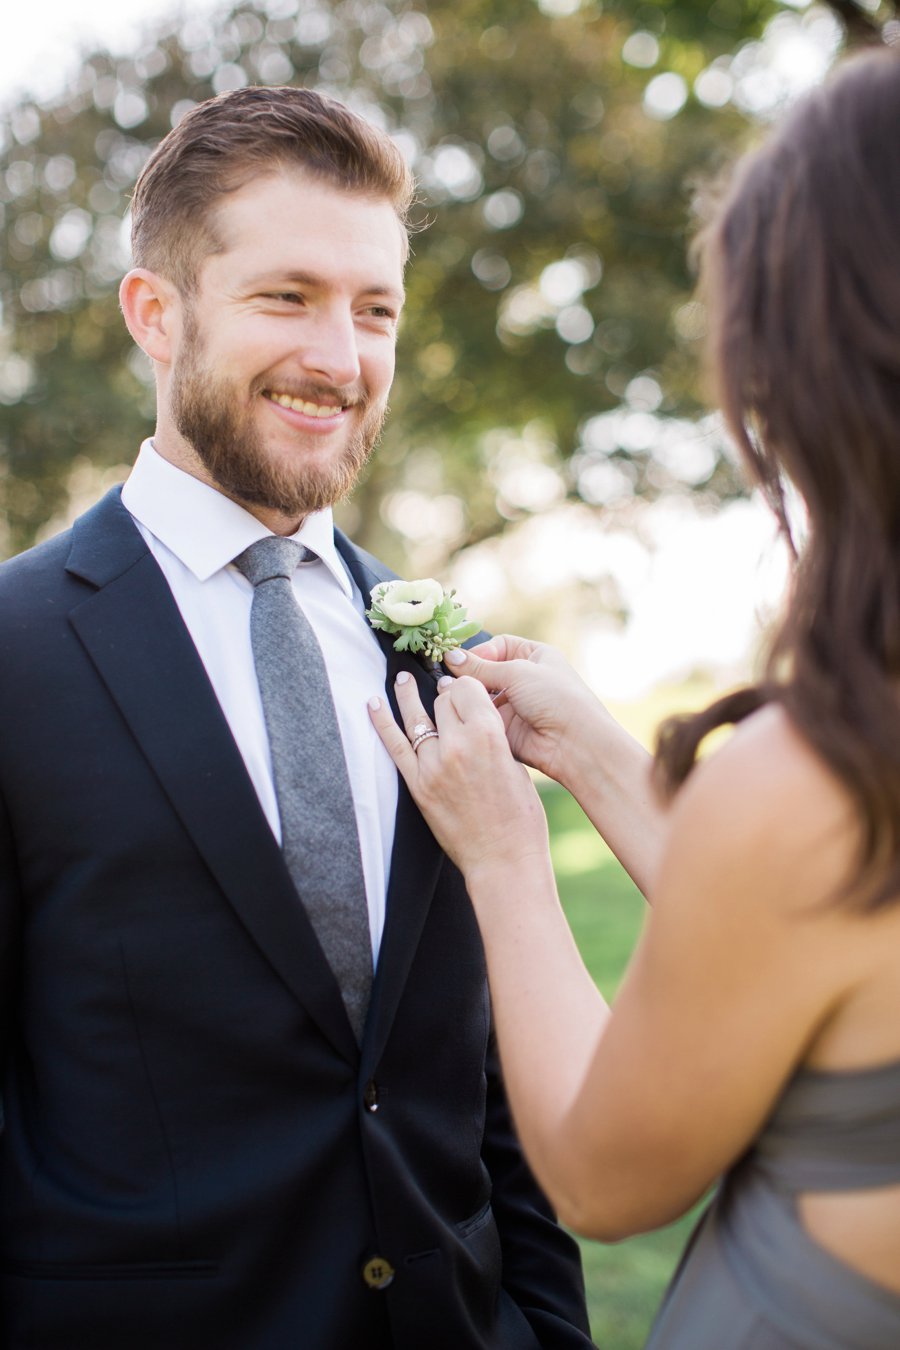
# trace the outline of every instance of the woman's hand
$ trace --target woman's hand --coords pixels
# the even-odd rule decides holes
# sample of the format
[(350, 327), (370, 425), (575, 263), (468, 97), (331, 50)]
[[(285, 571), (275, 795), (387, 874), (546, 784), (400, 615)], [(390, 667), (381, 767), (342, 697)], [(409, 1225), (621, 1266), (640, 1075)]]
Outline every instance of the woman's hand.
[(396, 693), (405, 731), (400, 729), (384, 700), (372, 700), (369, 706), (373, 723), (439, 843), (468, 879), (477, 871), (506, 873), (532, 854), (546, 857), (548, 847), (546, 821), (541, 803), (525, 769), (513, 759), (507, 740), (503, 718), (480, 683), (464, 678), (452, 683), (436, 700), (434, 723), (424, 711), (414, 681), (404, 672), (397, 678)]
[(445, 660), (454, 673), (469, 676), (499, 696), (497, 701), (512, 752), (518, 760), (564, 783), (589, 739), (597, 751), (600, 747), (604, 720), (615, 727), (604, 708), (556, 648), (552, 646), (504, 634), (469, 650), (459, 649), (448, 654)]
[[(650, 894), (667, 826), (667, 808), (658, 798), (653, 787), (651, 756), (614, 719), (556, 649), (543, 644), (505, 634), (471, 649), (450, 652), (445, 659), (448, 667), (475, 680), (497, 695), (496, 705), (505, 726), (510, 747), (516, 758), (546, 774), (570, 791), (645, 895)], [(449, 676), (438, 683), (441, 691), (450, 685)]]

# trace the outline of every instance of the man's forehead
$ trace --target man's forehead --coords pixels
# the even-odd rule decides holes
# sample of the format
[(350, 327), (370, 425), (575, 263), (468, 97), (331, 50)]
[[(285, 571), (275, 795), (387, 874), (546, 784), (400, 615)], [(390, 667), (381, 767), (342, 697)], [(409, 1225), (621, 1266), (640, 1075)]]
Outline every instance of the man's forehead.
[(405, 266), (409, 251), (408, 235), (388, 197), (354, 190), (322, 176), (314, 175), (302, 169), (275, 165), (244, 180), (234, 190), (224, 193), (211, 207), (209, 222), (219, 254), (256, 246), (289, 250), (318, 236), (329, 242), (338, 242), (345, 221), (358, 221), (367, 242), (388, 241), (392, 252), (394, 238), (399, 242), (401, 268)]

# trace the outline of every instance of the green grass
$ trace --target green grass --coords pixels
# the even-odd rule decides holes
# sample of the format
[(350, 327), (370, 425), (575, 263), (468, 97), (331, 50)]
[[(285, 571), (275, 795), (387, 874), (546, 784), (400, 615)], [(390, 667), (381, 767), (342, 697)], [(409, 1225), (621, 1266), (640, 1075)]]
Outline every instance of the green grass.
[[(584, 959), (602, 992), (608, 998), (613, 996), (643, 921), (645, 903), (636, 887), (604, 845), (576, 803), (565, 792), (550, 783), (541, 789), (550, 827), (554, 863), (562, 900)], [(693, 1224), (695, 1216), (687, 1216), (668, 1228), (608, 1247), (584, 1240), (582, 1248), (593, 1337), (604, 1350), (640, 1350), (646, 1339), (656, 1309)]]

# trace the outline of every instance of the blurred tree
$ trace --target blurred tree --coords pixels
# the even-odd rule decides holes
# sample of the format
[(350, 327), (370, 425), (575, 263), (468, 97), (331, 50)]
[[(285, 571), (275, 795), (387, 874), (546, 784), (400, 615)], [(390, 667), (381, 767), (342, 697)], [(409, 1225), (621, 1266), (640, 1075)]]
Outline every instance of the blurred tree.
[[(151, 423), (152, 395), (145, 359), (132, 349), (116, 309), (115, 286), (128, 261), (124, 216), (130, 191), (149, 150), (192, 102), (246, 83), (312, 85), (347, 101), (395, 133), (421, 179), (422, 219), (434, 222), (416, 238), (389, 430), (364, 483), (343, 512), (360, 541), (402, 566), (406, 540), (438, 568), (449, 552), (570, 495), (604, 506), (677, 488), (723, 498), (740, 490), (713, 426), (702, 418), (695, 355), (704, 315), (691, 296), (685, 249), (689, 180), (715, 169), (792, 90), (773, 58), (778, 36), (803, 37), (825, 66), (839, 43), (840, 27), (824, 10), (765, 0), (431, 0), (418, 9), (408, 0), (257, 0), (220, 13), (160, 24), (128, 58), (97, 52), (85, 59), (74, 82), (51, 106), (19, 103), (0, 124), (0, 492), (8, 552), (24, 547), (69, 501), (74, 469), (128, 463)], [(866, 19), (876, 25), (881, 13), (866, 3)]]

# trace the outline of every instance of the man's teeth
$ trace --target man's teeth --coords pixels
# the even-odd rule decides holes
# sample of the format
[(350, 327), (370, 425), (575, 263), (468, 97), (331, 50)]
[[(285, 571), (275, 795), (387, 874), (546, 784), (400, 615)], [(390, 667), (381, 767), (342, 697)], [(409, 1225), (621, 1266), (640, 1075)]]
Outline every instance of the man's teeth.
[(307, 401), (284, 394), (269, 391), (266, 396), (272, 401), (285, 408), (310, 416), (321, 418), (333, 417), (342, 411), (341, 405), (325, 405)]

